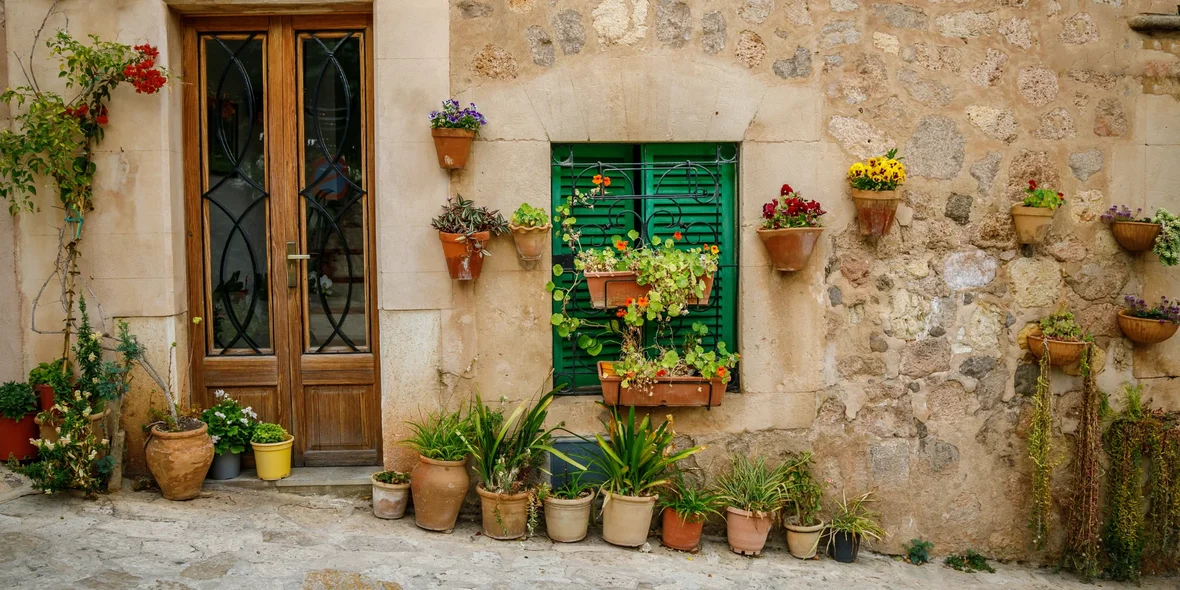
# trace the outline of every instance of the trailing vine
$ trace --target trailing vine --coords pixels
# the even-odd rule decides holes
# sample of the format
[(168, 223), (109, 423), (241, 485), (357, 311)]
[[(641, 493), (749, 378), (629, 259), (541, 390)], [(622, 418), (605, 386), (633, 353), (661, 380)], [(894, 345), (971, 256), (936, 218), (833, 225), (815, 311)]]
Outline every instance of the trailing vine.
[(1105, 445), (1110, 460), (1107, 519), (1104, 536), (1104, 540), (1109, 560), (1107, 572), (1113, 579), (1138, 581), (1144, 544), (1144, 495), (1140, 480), (1139, 464), (1146, 439), (1147, 421), (1141, 407), (1138, 387), (1127, 386), (1127, 408), (1113, 422), (1105, 434)]
[(1147, 519), (1153, 525), (1146, 531), (1145, 544), (1145, 556), (1152, 573), (1175, 571), (1180, 564), (1180, 421), (1176, 414), (1163, 414), (1155, 413), (1151, 423), (1152, 427), (1145, 433), (1146, 453), (1150, 463), (1150, 504)]
[(1075, 463), (1076, 487), (1068, 524), (1065, 549), (1062, 556), (1063, 565), (1077, 573), (1086, 581), (1090, 581), (1101, 572), (1100, 553), (1101, 514), (1099, 504), (1099, 477), (1102, 440), (1101, 425), (1105, 404), (1104, 396), (1096, 386), (1090, 364), (1092, 347), (1087, 345), (1078, 362), (1083, 380), (1083, 395), (1080, 422), (1076, 439)]
[(1051, 494), (1053, 462), (1050, 456), (1052, 449), (1052, 400), (1048, 346), (1047, 340), (1043, 342), (1044, 349), (1040, 362), (1040, 369), (1033, 401), (1033, 413), (1028, 436), (1029, 456), (1033, 464), (1032, 479), (1032, 512), (1030, 527), (1033, 531), (1033, 544), (1036, 549), (1044, 549), (1049, 536), (1052, 504)]

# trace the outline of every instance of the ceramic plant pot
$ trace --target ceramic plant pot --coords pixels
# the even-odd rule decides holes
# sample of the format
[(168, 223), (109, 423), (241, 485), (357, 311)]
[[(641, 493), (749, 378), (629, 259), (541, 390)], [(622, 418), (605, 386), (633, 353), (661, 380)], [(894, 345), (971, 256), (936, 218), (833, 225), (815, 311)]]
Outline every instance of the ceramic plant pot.
[(667, 508), (663, 510), (661, 533), (661, 542), (664, 546), (681, 551), (695, 552), (699, 546), (705, 521), (704, 517), (684, 518), (676, 511)]
[(484, 260), (483, 251), (491, 237), (489, 231), (473, 233), (470, 237), (460, 234), (439, 232), (439, 237), (442, 244), (448, 271), (452, 280), (473, 280), (478, 279), (481, 273)]
[(251, 442), (254, 454), (257, 474), (260, 479), (270, 481), (278, 480), (290, 476), (291, 472), (292, 449), (294, 439), (293, 435), (288, 435), (287, 439), (281, 442), (264, 444)]
[[(627, 299), (636, 299), (646, 296), (651, 288), (646, 285), (639, 285), (637, 281), (637, 273), (633, 271), (614, 271), (612, 272), (585, 272), (584, 274), (591, 301), (591, 306), (596, 309), (614, 308), (625, 306)], [(687, 298), (686, 303), (690, 305), (708, 305), (714, 280), (713, 275), (707, 275), (700, 278), (705, 283), (701, 298)]]
[(759, 555), (765, 546), (770, 530), (772, 522), (770, 514), (758, 514), (727, 506), (726, 512), (727, 530), (727, 538), (731, 551), (743, 555)]
[(795, 557), (801, 559), (811, 559), (815, 557), (825, 525), (821, 524), (806, 526), (786, 524), (786, 536), (789, 552)]
[(646, 388), (622, 387), (622, 378), (614, 373), (613, 363), (601, 360), (598, 364), (598, 374), (605, 404), (611, 406), (655, 407), (659, 406), (678, 407), (710, 407), (719, 406), (724, 398), (726, 385), (721, 379), (706, 380), (700, 377), (677, 376), (657, 378), (654, 384)]
[(18, 420), (9, 419), (4, 417), (0, 417), (0, 463), (7, 462), (11, 457), (19, 461), (33, 458), (37, 452), (37, 448), (29, 440), (38, 438), (39, 430), (35, 420), (36, 414), (30, 413)]
[(1027, 336), (1028, 348), (1039, 361), (1044, 351), (1043, 342), (1047, 342), (1051, 366), (1066, 366), (1078, 361), (1086, 346), (1086, 342), (1076, 341), (1065, 341), (1050, 339), (1046, 339), (1038, 332)]
[(1165, 320), (1133, 317), (1127, 314), (1124, 310), (1120, 310), (1117, 317), (1118, 324), (1123, 334), (1134, 342), (1142, 344), (1156, 344), (1168, 340), (1177, 332), (1178, 324)]
[(498, 540), (509, 540), (521, 538), (525, 535), (528, 517), (529, 493), (525, 492), (514, 494), (503, 494), (489, 492), (480, 485), (475, 488), (481, 499), (483, 535)]
[(523, 261), (533, 261), (540, 260), (543, 256), (549, 243), (549, 233), (552, 225), (547, 224), (542, 227), (523, 227), (509, 224), (509, 228), (512, 233), (518, 256)]
[(392, 484), (377, 481), (374, 475), (371, 479), (372, 487), (372, 501), (374, 517), (385, 519), (399, 519), (404, 516), (410, 496), (410, 483)]
[(53, 387), (49, 385), (42, 384), (34, 386), (34, 389), (39, 399), (41, 411), (46, 412), (51, 410), (55, 403), (55, 397)]
[(216, 480), (226, 480), (235, 478), (240, 475), (241, 467), (241, 457), (239, 453), (224, 453), (215, 456), (210, 467), (207, 475), (207, 479)]
[(146, 461), (150, 471), (160, 488), (164, 498), (177, 501), (195, 498), (200, 494), (201, 488), (214, 456), (214, 448), (205, 423), (200, 423), (199, 428), (180, 432), (171, 432), (163, 430), (157, 425), (152, 427), (151, 436), (145, 448)]
[(588, 494), (576, 499), (561, 499), (548, 497), (543, 500), (547, 534), (552, 541), (565, 543), (576, 542), (586, 537), (590, 516), (593, 494)]
[(433, 128), (431, 131), (440, 167), (446, 169), (460, 169), (465, 166), (469, 155), (472, 143), (475, 137), (475, 132), (470, 130), (456, 129)]
[(880, 237), (889, 233), (893, 224), (897, 207), (901, 200), (896, 190), (892, 191), (868, 191), (857, 189), (851, 189), (852, 194), (857, 210), (858, 227), (861, 234)]
[(637, 547), (646, 543), (657, 496), (642, 497), (628, 496), (606, 493), (603, 506), (603, 537), (608, 543), (626, 547)]
[(1011, 213), (1015, 226), (1017, 238), (1020, 244), (1040, 244), (1045, 240), (1051, 227), (1052, 219), (1056, 210), (1037, 207), (1026, 207), (1019, 203), (1011, 206)]
[[(40, 439), (46, 440), (56, 443), (61, 435), (55, 430), (60, 424), (59, 417), (52, 417), (47, 421), (42, 421), (41, 416), (36, 416), (33, 421), (39, 426)], [(110, 408), (105, 408), (104, 411), (90, 416), (90, 433), (100, 440), (106, 438), (104, 420), (110, 413)], [(104, 452), (99, 456), (106, 456)]]
[(1114, 221), (1111, 226), (1112, 233), (1119, 244), (1124, 248), (1133, 252), (1141, 252), (1151, 250), (1154, 246), (1155, 241), (1161, 230), (1161, 225), (1157, 223), (1126, 221)]
[(809, 227), (805, 228), (757, 229), (757, 233), (762, 241), (775, 268), (780, 271), (796, 271), (804, 269), (807, 265), (814, 249), (820, 238), (823, 231), (823, 227)]
[(470, 480), (465, 466), (466, 460), (452, 461), (440, 461), (419, 456), (419, 462), (414, 468), (411, 474), (411, 491), (416, 525), (427, 530), (449, 532), (453, 529), (468, 490)]
[(835, 560), (844, 563), (851, 563), (856, 561), (859, 552), (860, 542), (859, 536), (854, 533), (850, 533), (842, 531), (833, 531), (830, 553)]

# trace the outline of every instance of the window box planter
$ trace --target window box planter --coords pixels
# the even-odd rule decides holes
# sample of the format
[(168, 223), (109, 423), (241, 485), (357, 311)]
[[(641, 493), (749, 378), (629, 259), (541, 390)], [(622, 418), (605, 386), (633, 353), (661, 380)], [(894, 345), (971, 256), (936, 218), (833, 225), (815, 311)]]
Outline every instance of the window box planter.
[(888, 191), (871, 191), (856, 189), (851, 189), (853, 199), (857, 209), (857, 217), (860, 234), (880, 237), (888, 234), (893, 224), (897, 207), (901, 200), (896, 190)]
[(491, 237), (491, 231), (475, 232), (469, 236), (462, 234), (439, 232), (448, 271), (452, 280), (474, 280), (479, 278), (482, 270), (484, 254), (487, 244)]
[(762, 241), (775, 268), (780, 271), (796, 271), (804, 269), (807, 265), (814, 249), (823, 231), (823, 227), (800, 227), (798, 228), (768, 229), (758, 229), (757, 233)]
[(1117, 317), (1118, 324), (1123, 334), (1134, 342), (1142, 344), (1156, 344), (1168, 340), (1177, 332), (1178, 324), (1162, 319), (1140, 318), (1128, 315), (1125, 310), (1120, 310)]
[(525, 261), (536, 261), (542, 258), (549, 240), (550, 224), (540, 227), (524, 227), (509, 223), (509, 225), (520, 260)]
[(1129, 221), (1114, 221), (1111, 225), (1112, 232), (1117, 242), (1128, 251), (1137, 252), (1144, 252), (1152, 249), (1156, 239), (1162, 229), (1160, 224), (1156, 223)]
[(678, 376), (657, 378), (656, 383), (649, 389), (639, 389), (632, 387), (621, 387), (622, 378), (614, 374), (613, 363), (608, 361), (599, 361), (598, 366), (598, 374), (603, 393), (604, 403), (609, 406), (624, 406), (647, 407), (665, 406), (674, 407), (712, 407), (721, 405), (725, 392), (725, 383), (720, 379), (706, 380), (700, 377), (686, 377)]
[(1027, 336), (1028, 347), (1034, 356), (1039, 360), (1043, 354), (1043, 342), (1047, 342), (1051, 366), (1064, 366), (1077, 362), (1088, 343), (1081, 341), (1068, 341), (1049, 339), (1045, 339), (1041, 333), (1034, 333)]
[(431, 131), (440, 167), (444, 169), (460, 169), (465, 167), (475, 135), (474, 131), (464, 129), (442, 128), (433, 128)]
[[(637, 280), (638, 274), (633, 271), (614, 271), (612, 272), (586, 272), (585, 277), (591, 300), (591, 306), (596, 309), (602, 309), (626, 306), (627, 298), (635, 299), (646, 296), (650, 290), (649, 286), (638, 284)], [(705, 275), (702, 279), (705, 284), (703, 295), (699, 298), (689, 298), (686, 302), (690, 305), (708, 305), (714, 280), (713, 275)]]
[(1018, 203), (1011, 206), (1011, 214), (1014, 221), (1018, 242), (1022, 244), (1041, 244), (1047, 236), (1056, 210), (1040, 207), (1027, 207)]

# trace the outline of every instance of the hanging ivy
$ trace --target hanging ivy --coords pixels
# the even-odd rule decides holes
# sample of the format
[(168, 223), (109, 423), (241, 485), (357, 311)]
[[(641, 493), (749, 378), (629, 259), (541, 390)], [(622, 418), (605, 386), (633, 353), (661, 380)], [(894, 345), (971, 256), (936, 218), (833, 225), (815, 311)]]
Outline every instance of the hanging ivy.
[(1151, 525), (1145, 533), (1145, 559), (1150, 573), (1160, 573), (1174, 571), (1180, 566), (1180, 421), (1176, 414), (1157, 414), (1152, 415), (1151, 429), (1145, 433), (1146, 445), (1145, 452), (1150, 462), (1149, 480), (1150, 504), (1147, 520)]
[(1076, 438), (1075, 467), (1076, 489), (1071, 508), (1067, 532), (1065, 549), (1062, 557), (1064, 567), (1071, 569), (1088, 582), (1100, 573), (1100, 545), (1101, 517), (1098, 503), (1099, 487), (1100, 454), (1102, 450), (1101, 425), (1105, 407), (1105, 397), (1096, 386), (1090, 364), (1092, 347), (1087, 345), (1078, 362), (1083, 382), (1083, 396), (1080, 421)]
[(1046, 340), (1045, 349), (1041, 356), (1039, 373), (1034, 398), (1033, 414), (1028, 436), (1029, 455), (1033, 464), (1032, 481), (1032, 514), (1030, 525), (1033, 531), (1033, 544), (1036, 549), (1044, 549), (1049, 536), (1052, 499), (1051, 495), (1053, 463), (1050, 456), (1052, 449), (1052, 398), (1050, 376), (1049, 354)]

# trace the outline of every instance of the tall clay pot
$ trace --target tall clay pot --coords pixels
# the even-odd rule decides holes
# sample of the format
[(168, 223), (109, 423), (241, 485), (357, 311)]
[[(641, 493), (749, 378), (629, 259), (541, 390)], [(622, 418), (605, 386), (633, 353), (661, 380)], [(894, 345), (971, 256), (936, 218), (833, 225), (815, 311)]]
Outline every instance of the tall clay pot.
[(795, 557), (801, 559), (811, 559), (816, 556), (818, 547), (825, 525), (821, 524), (809, 526), (786, 524), (786, 536), (789, 552)]
[(578, 499), (563, 499), (548, 497), (543, 500), (547, 535), (552, 541), (566, 543), (581, 541), (587, 534), (593, 494), (588, 493)]
[(479, 278), (482, 270), (484, 256), (483, 252), (491, 236), (489, 231), (473, 233), (470, 237), (460, 234), (439, 232), (439, 237), (442, 244), (448, 270), (453, 280), (474, 280)]
[(1128, 221), (1114, 221), (1111, 227), (1112, 233), (1118, 243), (1124, 248), (1133, 252), (1140, 252), (1151, 250), (1162, 228), (1158, 223)]
[(535, 261), (541, 259), (549, 242), (549, 232), (551, 228), (550, 224), (540, 227), (524, 227), (509, 223), (509, 228), (512, 233), (514, 241), (520, 260), (525, 261)]
[(509, 540), (521, 538), (525, 535), (528, 517), (528, 507), (530, 500), (530, 494), (526, 492), (515, 494), (505, 494), (489, 492), (480, 485), (475, 488), (481, 500), (483, 534), (488, 537), (499, 540)]
[(1134, 342), (1142, 344), (1156, 344), (1168, 340), (1177, 332), (1178, 324), (1165, 320), (1146, 318), (1140, 318), (1128, 315), (1124, 310), (1120, 310), (1117, 317), (1118, 324), (1123, 334)]
[(462, 169), (465, 165), (476, 133), (470, 130), (435, 128), (431, 130), (440, 168), (448, 169)]
[(681, 551), (695, 552), (699, 547), (705, 519), (699, 516), (686, 518), (677, 512), (669, 508), (665, 508), (662, 515), (661, 542), (664, 546)]
[(1066, 366), (1078, 361), (1087, 344), (1082, 341), (1066, 341), (1050, 339), (1045, 339), (1043, 335), (1038, 333), (1034, 333), (1027, 336), (1028, 348), (1039, 361), (1044, 352), (1044, 343), (1047, 343), (1050, 359), (1048, 363), (1052, 366)]
[(1050, 229), (1053, 216), (1056, 210), (1038, 207), (1027, 207), (1018, 203), (1011, 206), (1011, 214), (1013, 218), (1018, 241), (1021, 244), (1041, 244), (1047, 236)]
[(727, 531), (727, 538), (731, 551), (743, 555), (759, 555), (765, 546), (772, 523), (770, 514), (761, 514), (738, 509), (733, 507), (727, 507), (726, 511)]
[(813, 251), (823, 231), (823, 227), (808, 227), (804, 228), (758, 229), (757, 234), (761, 239), (775, 268), (780, 271), (796, 271), (804, 269), (807, 265)]
[(603, 510), (603, 537), (608, 543), (626, 547), (637, 547), (646, 542), (657, 497), (641, 497), (620, 495), (607, 493), (604, 499)]
[(36, 446), (31, 443), (30, 439), (38, 438), (38, 426), (35, 420), (36, 414), (30, 413), (18, 420), (14, 420), (0, 416), (0, 463), (5, 462), (12, 458), (23, 460), (33, 458), (37, 452)]
[(372, 488), (372, 501), (374, 517), (385, 519), (399, 519), (404, 516), (410, 496), (410, 483), (396, 484), (379, 482), (374, 474), (371, 478)]
[(214, 455), (213, 443), (207, 432), (207, 425), (201, 422), (199, 428), (180, 432), (172, 432), (161, 430), (159, 425), (153, 426), (145, 451), (148, 467), (166, 499), (179, 501), (192, 499), (198, 496)]
[(893, 224), (897, 207), (901, 200), (896, 190), (892, 191), (868, 191), (857, 189), (850, 189), (857, 209), (857, 217), (859, 230), (862, 235), (869, 235), (880, 237), (888, 234)]
[(469, 478), (465, 465), (466, 461), (441, 461), (419, 456), (419, 462), (411, 473), (411, 492), (417, 526), (427, 530), (449, 532), (453, 529), (457, 519), (469, 486)]

